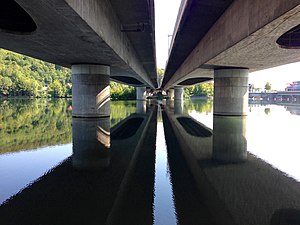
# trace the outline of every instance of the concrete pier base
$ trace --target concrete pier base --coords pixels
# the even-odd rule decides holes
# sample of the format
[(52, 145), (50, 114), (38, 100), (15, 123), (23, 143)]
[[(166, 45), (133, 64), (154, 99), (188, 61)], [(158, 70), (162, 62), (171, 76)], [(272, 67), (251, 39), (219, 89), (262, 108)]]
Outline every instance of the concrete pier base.
[(242, 116), (247, 115), (248, 105), (248, 77), (249, 69), (230, 68), (232, 69), (221, 69), (215, 70), (214, 75), (214, 115), (229, 116)]
[(102, 118), (73, 118), (72, 121), (73, 143), (73, 148), (72, 163), (74, 168), (82, 170), (92, 170), (105, 168), (109, 166), (110, 162), (110, 157), (109, 153), (110, 145), (110, 117), (104, 117)]
[(182, 101), (183, 99), (183, 87), (179, 86), (175, 86), (174, 91), (174, 100), (179, 101), (177, 100)]
[(136, 99), (139, 100), (146, 100), (146, 87), (136, 87)]
[(73, 117), (105, 117), (110, 115), (110, 88), (109, 83), (110, 67), (105, 65), (78, 64), (76, 65), (72, 65), (72, 105), (73, 109), (72, 113)]

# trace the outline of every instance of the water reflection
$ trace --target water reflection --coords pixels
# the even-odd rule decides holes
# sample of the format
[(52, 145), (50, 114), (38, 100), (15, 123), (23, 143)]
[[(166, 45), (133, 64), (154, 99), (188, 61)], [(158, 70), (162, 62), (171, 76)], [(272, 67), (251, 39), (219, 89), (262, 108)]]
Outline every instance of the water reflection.
[(229, 163), (233, 163), (244, 162), (247, 158), (247, 146), (246, 131), (247, 117), (243, 116), (239, 117), (239, 116), (234, 117), (224, 116), (214, 116), (213, 119), (213, 159), (220, 162)]
[(21, 99), (19, 100), (0, 100), (0, 153), (9, 153), (40, 148), (42, 147), (60, 144), (66, 144), (71, 142), (72, 135), (71, 130), (71, 112), (67, 109), (71, 102), (63, 100), (52, 101), (41, 99), (33, 100)]
[(105, 117), (103, 118), (73, 118), (72, 122), (73, 132), (73, 150), (72, 163), (75, 168), (80, 169), (96, 169), (108, 167), (110, 162), (110, 117)]
[(7, 199), (21, 190), (47, 172), (53, 167), (68, 157), (72, 154), (71, 137), (71, 113), (68, 109), (70, 102), (62, 100), (52, 101), (39, 99), (37, 100), (20, 99), (18, 100), (8, 100), (0, 101), (0, 181), (1, 185), (0, 192), (0, 204)]
[(141, 114), (146, 113), (146, 101), (141, 100), (137, 100), (136, 103), (136, 113), (140, 113)]
[[(111, 102), (113, 117), (100, 119), (73, 119), (73, 156), (71, 143), (63, 145), (58, 142), (52, 146), (0, 155), (1, 199), (8, 199), (0, 208), (0, 224), (108, 224), (112, 225), (127, 224), (147, 225), (158, 224), (178, 224), (182, 225), (195, 224), (258, 224), (262, 225), (277, 224), (299, 224), (300, 194), (300, 184), (280, 171), (298, 171), (298, 163), (297, 146), (294, 141), (294, 151), (290, 148), (286, 148), (286, 143), (296, 140), (299, 132), (300, 117), (293, 115), (282, 106), (254, 106), (248, 117), (213, 117), (211, 113), (212, 105), (208, 102), (198, 100), (185, 102), (175, 106), (175, 101), (159, 101), (162, 111), (158, 113), (154, 102), (145, 101), (140, 106), (135, 102)], [(57, 109), (52, 105), (41, 101), (37, 110), (44, 116), (55, 113), (62, 114), (71, 122), (68, 103), (56, 103)], [(53, 119), (44, 123), (52, 125), (54, 130), (63, 136), (65, 127), (70, 125), (57, 123), (60, 119), (49, 117)], [(16, 130), (34, 131), (34, 126), (28, 127), (39, 115), (29, 117), (27, 125)], [(18, 105), (18, 113), (27, 112), (22, 110), (32, 103)], [(8, 139), (12, 131), (8, 128), (3, 137)], [(280, 139), (285, 139), (284, 146), (279, 146)], [(18, 127), (5, 122), (7, 127)], [(34, 110), (34, 104), (28, 108)]]
[(154, 197), (155, 195), (154, 202), (154, 225), (174, 224), (178, 224), (177, 222), (176, 213), (173, 196), (172, 184), (170, 180), (170, 176), (165, 137), (162, 120), (162, 114), (161, 109), (159, 106), (158, 115), (157, 125), (156, 146), (156, 151), (155, 174), (155, 190)]
[(156, 127), (156, 117), (155, 110), (147, 111), (143, 114), (132, 114), (118, 123), (110, 129), (110, 118), (96, 119), (85, 119), (73, 118), (73, 155), (57, 165), (16, 195), (11, 198), (1, 206), (0, 215), (0, 224), (129, 224), (153, 224), (152, 208), (153, 204), (155, 147)]

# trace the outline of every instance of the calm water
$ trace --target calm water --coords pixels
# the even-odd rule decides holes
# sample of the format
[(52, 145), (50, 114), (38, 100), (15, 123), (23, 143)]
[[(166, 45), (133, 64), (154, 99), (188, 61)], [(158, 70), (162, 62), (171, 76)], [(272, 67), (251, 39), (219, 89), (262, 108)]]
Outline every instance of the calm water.
[(300, 129), (300, 105), (249, 105), (248, 117), (213, 117), (213, 101), (196, 100), (181, 102), (147, 102), (125, 101), (111, 102), (111, 117), (102, 119), (72, 119), (72, 109), (71, 102), (67, 100), (54, 101), (40, 99), (36, 100), (0, 100), (0, 224), (153, 224), (157, 225), (190, 224), (278, 224), (284, 220), (288, 224), (298, 224), (300, 205), (300, 151), (298, 144)]

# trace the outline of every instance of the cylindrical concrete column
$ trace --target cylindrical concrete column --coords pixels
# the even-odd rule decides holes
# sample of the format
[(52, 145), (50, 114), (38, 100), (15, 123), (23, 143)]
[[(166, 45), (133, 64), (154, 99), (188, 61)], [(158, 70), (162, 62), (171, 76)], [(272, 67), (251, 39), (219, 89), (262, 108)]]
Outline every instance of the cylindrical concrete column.
[(246, 161), (247, 157), (247, 150), (246, 127), (246, 122), (247, 118), (244, 116), (214, 116), (213, 123), (213, 159), (217, 161), (228, 163), (237, 163)]
[(248, 76), (249, 70), (247, 69), (232, 68), (228, 69), (219, 69), (215, 70), (214, 75), (214, 115), (235, 116), (240, 116), (247, 115), (248, 99)]
[(136, 87), (136, 99), (139, 100), (146, 100), (146, 87)]
[(73, 117), (102, 117), (110, 115), (110, 88), (109, 83), (110, 67), (105, 65), (78, 64), (76, 65), (72, 65), (72, 105), (73, 109), (72, 113)]
[(183, 87), (179, 86), (175, 86), (174, 91), (174, 100), (178, 100), (182, 101), (183, 99)]
[(105, 117), (101, 118), (72, 118), (73, 148), (72, 163), (75, 168), (83, 170), (89, 170), (100, 169), (108, 167), (110, 163), (110, 157), (109, 153), (110, 143), (110, 117)]
[(169, 92), (169, 98), (170, 100), (174, 100), (174, 88), (172, 88), (168, 90)]

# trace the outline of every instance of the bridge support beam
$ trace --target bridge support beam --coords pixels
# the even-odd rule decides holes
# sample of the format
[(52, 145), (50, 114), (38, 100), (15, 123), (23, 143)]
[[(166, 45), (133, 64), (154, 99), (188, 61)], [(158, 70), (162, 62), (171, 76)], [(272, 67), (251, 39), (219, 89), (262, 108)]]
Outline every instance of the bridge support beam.
[(214, 115), (225, 116), (242, 116), (247, 115), (248, 105), (248, 79), (249, 69), (231, 68), (229, 69), (221, 69), (215, 70), (214, 75)]
[(183, 87), (179, 86), (175, 86), (174, 89), (174, 94), (175, 92), (174, 96), (174, 100), (178, 100), (182, 101), (183, 99)]
[(98, 117), (106, 117), (110, 116), (110, 88), (109, 83), (110, 67), (105, 65), (83, 64), (72, 65), (72, 103), (73, 109), (72, 113), (73, 117), (91, 117), (95, 118)]
[(136, 99), (139, 100), (146, 100), (146, 87), (136, 87)]

